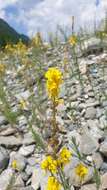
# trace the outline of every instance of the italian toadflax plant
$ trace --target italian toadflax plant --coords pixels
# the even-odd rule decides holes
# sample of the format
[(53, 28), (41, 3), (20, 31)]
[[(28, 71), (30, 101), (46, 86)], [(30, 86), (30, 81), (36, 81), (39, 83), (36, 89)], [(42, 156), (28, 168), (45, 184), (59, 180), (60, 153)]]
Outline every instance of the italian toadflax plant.
[[(63, 82), (63, 79), (62, 74), (60, 70), (54, 67), (53, 68), (49, 68), (45, 75), (46, 81), (46, 88), (50, 99), (52, 104), (52, 122), (51, 131), (52, 133), (50, 141), (48, 145), (48, 150), (45, 158), (41, 163), (41, 168), (46, 171), (49, 175), (47, 184), (46, 185), (46, 190), (59, 190), (63, 188), (65, 190), (70, 190), (70, 185), (64, 173), (64, 168), (70, 161), (72, 157), (72, 153), (68, 148), (64, 146), (65, 147), (60, 146), (58, 135), (59, 131), (59, 129), (56, 120), (57, 109), (56, 109), (60, 101), (59, 96), (60, 91), (60, 87)], [(82, 179), (88, 172), (88, 169), (83, 165), (79, 165), (75, 170), (76, 174)]]

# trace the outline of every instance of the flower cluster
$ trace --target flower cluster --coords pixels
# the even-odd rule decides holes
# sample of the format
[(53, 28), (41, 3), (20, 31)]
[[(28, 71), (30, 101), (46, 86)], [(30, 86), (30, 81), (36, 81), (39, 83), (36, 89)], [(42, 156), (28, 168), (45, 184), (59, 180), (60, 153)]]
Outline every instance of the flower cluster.
[(32, 44), (37, 47), (39, 47), (43, 45), (43, 42), (42, 37), (40, 32), (37, 32), (36, 36), (32, 39)]
[(61, 190), (61, 184), (55, 177), (51, 176), (48, 178), (48, 184), (47, 182), (46, 190)]
[(62, 74), (57, 68), (53, 67), (54, 68), (48, 68), (50, 69), (46, 72), (45, 77), (47, 80), (46, 86), (48, 91), (49, 97), (54, 100), (56, 100), (58, 97), (59, 93), (59, 89), (60, 85), (62, 82)]
[(45, 160), (43, 160), (41, 164), (41, 168), (47, 171), (50, 171), (52, 173), (56, 173), (57, 171), (57, 161), (56, 160), (51, 157), (53, 156), (47, 156)]
[(26, 110), (28, 105), (28, 104), (27, 100), (22, 99), (19, 101), (20, 109), (22, 110)]
[(58, 156), (58, 158), (54, 159), (53, 160), (52, 156), (47, 156), (45, 160), (43, 160), (41, 164), (41, 168), (47, 171), (50, 171), (52, 173), (57, 173), (58, 169), (58, 167), (62, 167), (66, 165), (70, 160), (70, 158), (72, 155), (70, 151), (65, 147), (63, 147)]
[(75, 46), (77, 42), (77, 37), (73, 35), (74, 36), (70, 36), (68, 42), (69, 44)]
[(84, 165), (81, 163), (80, 164), (79, 163), (75, 169), (76, 174), (78, 175), (81, 180), (83, 180), (85, 176), (86, 176), (88, 172), (88, 168)]
[(23, 43), (21, 40), (14, 46), (14, 52), (20, 56), (23, 56), (21, 57), (25, 56), (27, 49), (26, 45), (24, 44)]
[(13, 52), (13, 48), (11, 44), (7, 44), (5, 47), (5, 51), (8, 53), (12, 53)]
[(0, 75), (3, 75), (5, 73), (5, 69), (6, 69), (4, 64), (0, 63)]
[(70, 162), (70, 157), (71, 159), (72, 153), (65, 147), (64, 146), (60, 152), (58, 161), (58, 165), (62, 167), (66, 165), (66, 164)]
[(46, 188), (46, 190), (60, 190), (62, 186), (61, 187), (61, 183), (55, 178), (57, 177), (54, 177), (54, 173), (55, 175), (58, 174), (59, 169), (63, 169), (64, 166), (70, 161), (70, 157), (72, 156), (71, 152), (65, 147), (63, 148), (62, 149), (58, 155), (56, 155), (56, 159), (55, 159), (51, 156), (47, 156), (45, 160), (43, 160), (41, 164), (41, 168), (45, 170), (45, 171), (49, 171), (52, 175), (53, 176), (49, 176), (48, 181)]
[(21, 40), (16, 44), (14, 45), (10, 44), (7, 44), (5, 47), (5, 51), (10, 54), (15, 54), (19, 55), (23, 57), (26, 53), (27, 50), (27, 46), (24, 44), (23, 43)]

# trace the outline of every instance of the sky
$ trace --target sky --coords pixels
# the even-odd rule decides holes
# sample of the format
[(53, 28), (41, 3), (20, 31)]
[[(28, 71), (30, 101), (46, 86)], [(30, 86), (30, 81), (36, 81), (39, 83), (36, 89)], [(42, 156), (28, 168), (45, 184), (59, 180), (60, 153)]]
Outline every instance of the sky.
[(56, 27), (58, 24), (65, 27), (67, 26), (71, 27), (72, 23), (72, 16), (76, 17), (75, 18), (75, 30), (76, 30), (81, 27), (86, 26), (90, 28), (94, 25), (94, 21), (95, 17), (98, 24), (105, 15), (105, 11), (107, 7), (107, 0), (0, 0), (0, 18), (2, 18), (6, 21), (20, 33), (23, 33), (31, 37), (34, 36), (37, 31), (41, 31), (45, 36), (45, 34), (56, 30)]

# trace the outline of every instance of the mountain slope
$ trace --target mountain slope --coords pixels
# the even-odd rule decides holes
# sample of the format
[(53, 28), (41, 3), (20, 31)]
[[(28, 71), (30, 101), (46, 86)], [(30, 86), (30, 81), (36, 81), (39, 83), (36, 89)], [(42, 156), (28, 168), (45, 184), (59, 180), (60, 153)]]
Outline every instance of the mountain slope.
[(0, 47), (4, 46), (8, 43), (16, 43), (21, 39), (23, 43), (28, 44), (29, 40), (30, 39), (26, 36), (22, 34), (20, 34), (14, 30), (10, 25), (9, 27), (9, 24), (2, 19), (0, 19)]

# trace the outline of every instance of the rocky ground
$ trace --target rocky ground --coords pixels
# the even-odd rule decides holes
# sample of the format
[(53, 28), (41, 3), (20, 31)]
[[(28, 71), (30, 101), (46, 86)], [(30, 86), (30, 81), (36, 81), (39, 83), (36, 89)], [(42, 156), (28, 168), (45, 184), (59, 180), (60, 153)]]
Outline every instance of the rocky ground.
[[(65, 73), (64, 79), (64, 83), (62, 86), (61, 93), (60, 97), (64, 99), (64, 104), (58, 106), (58, 112), (57, 121), (61, 127), (64, 131), (61, 135), (61, 137), (70, 149), (72, 149), (71, 142), (72, 137), (76, 137), (76, 141), (79, 145), (80, 152), (84, 154), (88, 162), (90, 163), (94, 160), (97, 168), (100, 172), (101, 176), (101, 190), (107, 190), (107, 51), (103, 49), (98, 48), (96, 42), (92, 48), (94, 47), (93, 53), (88, 46), (86, 49), (86, 56), (82, 55), (79, 56), (79, 68), (81, 75), (81, 80), (75, 77), (71, 78), (72, 72), (67, 65), (69, 72)], [(43, 152), (40, 151), (37, 147), (30, 131), (28, 133), (27, 127), (27, 123), (26, 118), (22, 114), (18, 119), (18, 128), (22, 131), (23, 135), (17, 135), (15, 128), (13, 128), (2, 114), (0, 114), (0, 190), (7, 190), (8, 185), (11, 181), (13, 175), (15, 178), (15, 183), (13, 189), (16, 190), (37, 190), (41, 189), (44, 190), (45, 178), (39, 166), (39, 164), (43, 156)], [(16, 75), (13, 71), (9, 70), (6, 75), (6, 80), (9, 88), (14, 96), (12, 103), (12, 109), (17, 110), (18, 105), (18, 101), (20, 98), (28, 99), (30, 95), (29, 90), (25, 88)], [(75, 165), (80, 161), (74, 156), (65, 172), (68, 177), (69, 175), (72, 185), (71, 190), (74, 190), (79, 184), (78, 180), (75, 176), (74, 170)], [(60, 52), (57, 48), (56, 50), (49, 49), (47, 53), (47, 57), (48, 65), (52, 65), (59, 60), (60, 61), (62, 56), (61, 47), (60, 48)], [(96, 190), (96, 187), (93, 181), (93, 168), (89, 167), (89, 174), (86, 179), (84, 184), (82, 185), (81, 190)], [(11, 164), (14, 159), (19, 163), (19, 171), (15, 172), (12, 168)], [(46, 113), (48, 118), (50, 112), (49, 106), (47, 107), (47, 111)], [(54, 58), (48, 59), (52, 54), (55, 55), (55, 60)], [(72, 56), (68, 56), (71, 63), (72, 63)], [(36, 89), (36, 84), (33, 84), (33, 88)], [(45, 93), (43, 99), (47, 99)]]

